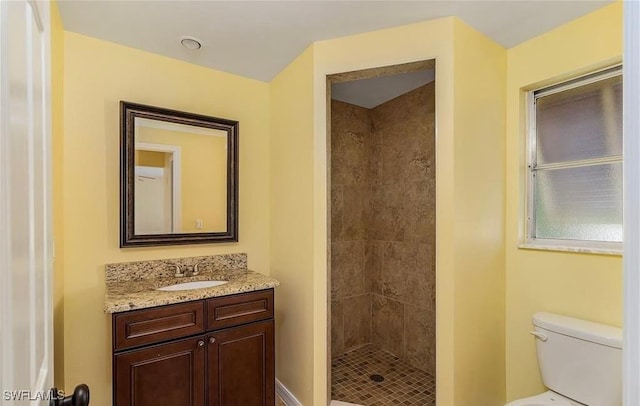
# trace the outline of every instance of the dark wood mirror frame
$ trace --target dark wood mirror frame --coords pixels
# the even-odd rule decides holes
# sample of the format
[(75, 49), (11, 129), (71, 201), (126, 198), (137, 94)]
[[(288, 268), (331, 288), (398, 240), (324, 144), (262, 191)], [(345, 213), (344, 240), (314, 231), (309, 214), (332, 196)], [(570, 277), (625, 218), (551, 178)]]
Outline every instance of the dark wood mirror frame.
[[(238, 140), (239, 122), (235, 121), (151, 106), (121, 101), (120, 106), (121, 167), (120, 184), (121, 203), (120, 208), (120, 247), (156, 246), (232, 242), (238, 242)], [(181, 233), (165, 234), (152, 234), (136, 235), (134, 225), (135, 145), (134, 122), (136, 117), (225, 131), (227, 135), (227, 228), (225, 232)]]

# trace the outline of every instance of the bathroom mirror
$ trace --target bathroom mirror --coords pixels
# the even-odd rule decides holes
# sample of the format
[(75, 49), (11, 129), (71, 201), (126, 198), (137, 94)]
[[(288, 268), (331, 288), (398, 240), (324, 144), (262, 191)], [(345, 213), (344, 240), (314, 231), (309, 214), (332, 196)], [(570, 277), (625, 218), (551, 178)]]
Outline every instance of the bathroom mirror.
[(122, 101), (120, 106), (121, 134), (121, 247), (227, 242), (238, 242), (238, 121), (229, 120)]

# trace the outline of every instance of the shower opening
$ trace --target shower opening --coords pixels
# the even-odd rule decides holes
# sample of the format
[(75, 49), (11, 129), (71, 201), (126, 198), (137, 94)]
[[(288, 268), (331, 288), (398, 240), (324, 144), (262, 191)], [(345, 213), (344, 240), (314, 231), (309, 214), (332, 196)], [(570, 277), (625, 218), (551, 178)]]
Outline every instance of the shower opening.
[(431, 60), (327, 76), (330, 89), (330, 118), (328, 135), (330, 146), (330, 274), (331, 398), (334, 404), (349, 403), (366, 406), (400, 404), (426, 406), (435, 405), (435, 178), (435, 62)]

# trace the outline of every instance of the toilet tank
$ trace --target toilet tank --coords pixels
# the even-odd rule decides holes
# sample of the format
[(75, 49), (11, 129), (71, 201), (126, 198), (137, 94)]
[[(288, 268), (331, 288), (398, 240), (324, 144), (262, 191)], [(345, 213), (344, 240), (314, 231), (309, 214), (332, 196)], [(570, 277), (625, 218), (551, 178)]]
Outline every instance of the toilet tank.
[(536, 337), (536, 347), (541, 376), (546, 387), (564, 396), (589, 406), (622, 406), (622, 330), (614, 327), (550, 313), (536, 313), (533, 317), (534, 330)]

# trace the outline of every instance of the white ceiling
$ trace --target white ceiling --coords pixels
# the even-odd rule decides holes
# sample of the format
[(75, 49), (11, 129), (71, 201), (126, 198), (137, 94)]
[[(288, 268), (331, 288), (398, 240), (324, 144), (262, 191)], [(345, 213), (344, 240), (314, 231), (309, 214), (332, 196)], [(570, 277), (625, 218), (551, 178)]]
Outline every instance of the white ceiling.
[(360, 106), (369, 109), (373, 108), (383, 103), (433, 81), (435, 78), (435, 71), (432, 69), (419, 71), (352, 81), (332, 84), (331, 95), (332, 99)]
[[(482, 0), (410, 1), (192, 1), (179, 0), (167, 1), (61, 0), (59, 6), (65, 29), (71, 31), (260, 80), (269, 81), (312, 42), (437, 18), (455, 15), (504, 46), (510, 47), (605, 5), (612, 1), (486, 1)], [(195, 52), (181, 48), (178, 37), (185, 35), (193, 36), (203, 40), (203, 49)]]

